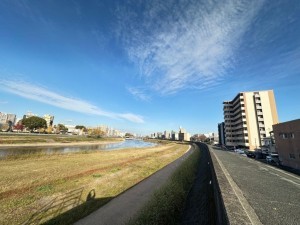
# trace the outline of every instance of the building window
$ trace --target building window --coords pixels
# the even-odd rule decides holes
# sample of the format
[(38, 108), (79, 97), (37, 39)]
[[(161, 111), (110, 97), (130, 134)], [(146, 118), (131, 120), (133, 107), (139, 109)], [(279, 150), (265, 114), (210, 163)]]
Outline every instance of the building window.
[(283, 139), (288, 139), (289, 138), (294, 139), (294, 133), (280, 133), (279, 136)]
[(291, 153), (289, 155), (291, 159), (295, 159), (295, 155)]

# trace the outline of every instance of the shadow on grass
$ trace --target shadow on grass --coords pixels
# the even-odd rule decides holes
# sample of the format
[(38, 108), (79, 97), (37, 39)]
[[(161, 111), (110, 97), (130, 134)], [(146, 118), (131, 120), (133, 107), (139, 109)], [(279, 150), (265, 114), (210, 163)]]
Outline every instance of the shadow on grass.
[(54, 225), (65, 225), (72, 224), (96, 210), (111, 200), (114, 197), (102, 198), (95, 198), (96, 194), (93, 188), (88, 194), (85, 201), (81, 200), (83, 199), (82, 193), (84, 188), (80, 188), (69, 192), (66, 194), (59, 196), (50, 202), (45, 205), (39, 210), (30, 217), (23, 225), (35, 224)]

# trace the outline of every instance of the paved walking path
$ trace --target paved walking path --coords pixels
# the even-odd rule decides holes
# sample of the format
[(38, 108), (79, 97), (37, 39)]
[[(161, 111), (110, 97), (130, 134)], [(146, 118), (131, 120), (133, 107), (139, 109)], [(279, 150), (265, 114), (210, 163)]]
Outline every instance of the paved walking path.
[(88, 216), (82, 219), (75, 223), (75, 225), (123, 225), (136, 215), (137, 213), (145, 204), (151, 197), (154, 193), (154, 192), (165, 184), (167, 180), (185, 159), (194, 152), (194, 147), (190, 146), (189, 150), (181, 157), (165, 167), (146, 179), (115, 198), (105, 205), (99, 209)]

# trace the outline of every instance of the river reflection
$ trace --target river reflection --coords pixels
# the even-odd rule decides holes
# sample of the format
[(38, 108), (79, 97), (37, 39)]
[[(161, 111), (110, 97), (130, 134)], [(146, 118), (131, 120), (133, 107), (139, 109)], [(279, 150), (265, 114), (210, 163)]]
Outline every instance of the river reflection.
[(6, 149), (0, 149), (0, 157), (4, 157), (12, 155), (36, 154), (60, 154), (76, 152), (94, 151), (105, 150), (117, 150), (125, 148), (140, 148), (151, 147), (157, 145), (154, 143), (146, 142), (141, 140), (137, 140), (133, 139), (135, 140), (126, 140), (122, 142), (113, 143), (109, 144), (87, 145), (77, 146), (61, 146), (51, 147), (47, 146), (33, 147), (32, 146), (28, 147), (10, 147)]

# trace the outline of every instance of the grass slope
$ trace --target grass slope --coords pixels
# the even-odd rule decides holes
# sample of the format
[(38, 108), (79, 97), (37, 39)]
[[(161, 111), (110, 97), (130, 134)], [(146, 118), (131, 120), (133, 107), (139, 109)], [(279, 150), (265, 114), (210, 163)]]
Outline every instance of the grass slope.
[(165, 186), (164, 186), (156, 192), (153, 197), (145, 207), (141, 211), (138, 216), (129, 222), (128, 225), (164, 225), (168, 224), (173, 225), (180, 224), (181, 216), (184, 208), (185, 200), (195, 178), (197, 170), (197, 164), (199, 161), (200, 156), (200, 152), (197, 148), (190, 157), (187, 159), (182, 164), (175, 172)]
[[(44, 155), (36, 157), (2, 160), (0, 162), (0, 224), (6, 225), (11, 224), (19, 224), (30, 218), (33, 213), (37, 212), (34, 219), (45, 222), (51, 218), (56, 217), (55, 224), (70, 224), (80, 218), (75, 215), (85, 216), (119, 194), (181, 156), (187, 150), (188, 146), (184, 144), (177, 144), (173, 143), (150, 148), (121, 150), (59, 155)], [(52, 206), (51, 210), (44, 210), (48, 208)], [(63, 214), (68, 217), (62, 217)]]

